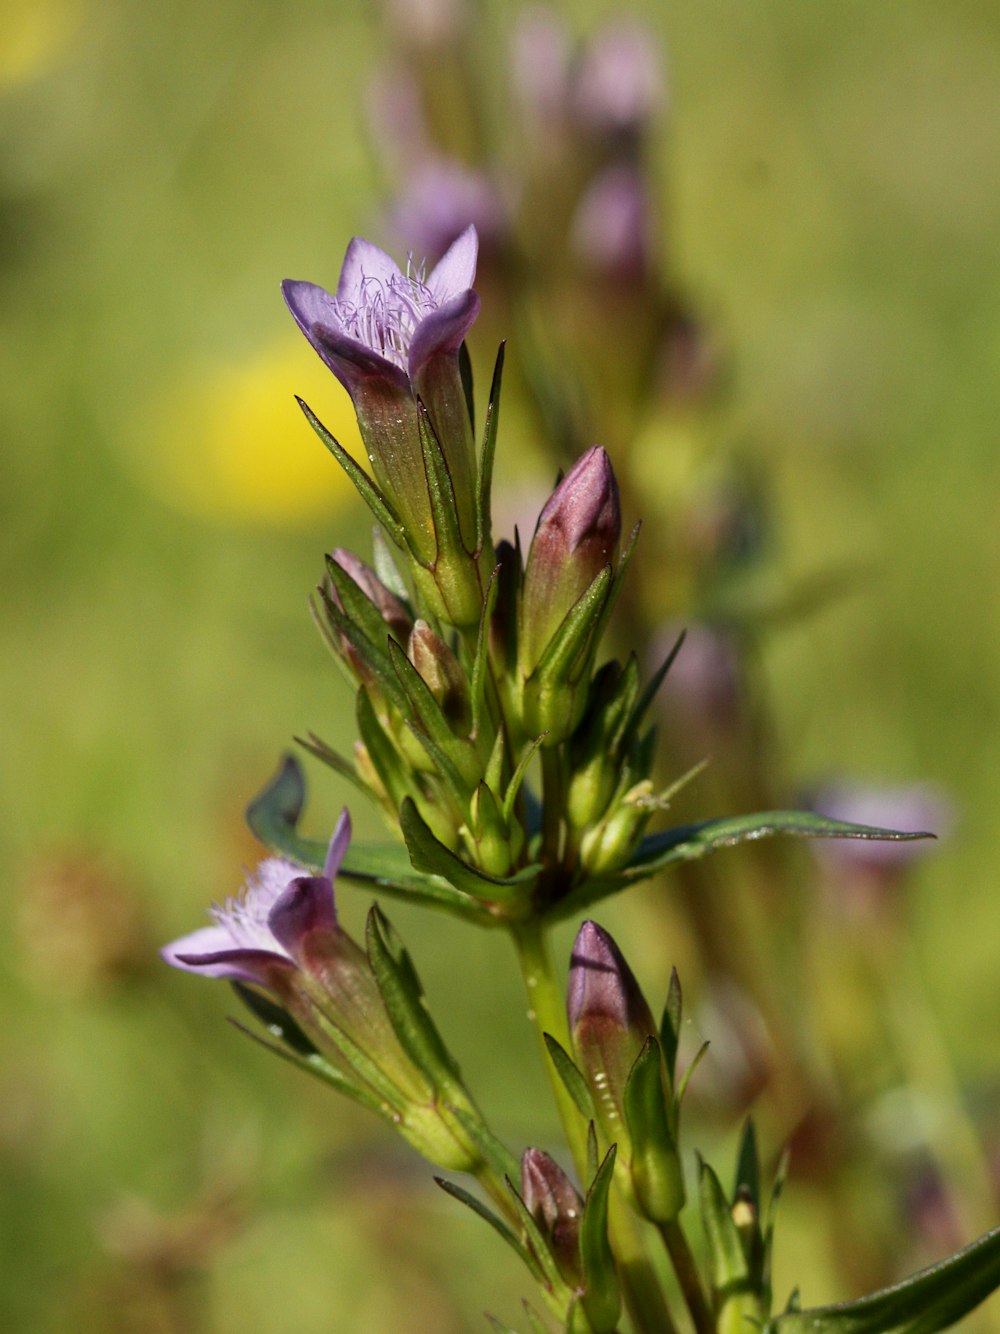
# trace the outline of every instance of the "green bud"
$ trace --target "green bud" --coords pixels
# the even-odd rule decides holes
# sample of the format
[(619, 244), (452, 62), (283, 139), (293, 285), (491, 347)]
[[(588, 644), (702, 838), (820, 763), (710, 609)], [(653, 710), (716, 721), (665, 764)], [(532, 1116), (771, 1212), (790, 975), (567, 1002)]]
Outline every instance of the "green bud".
[(672, 1222), (677, 1216), (685, 1203), (685, 1191), (680, 1161), (675, 1139), (671, 1101), (667, 1091), (660, 1047), (656, 1038), (648, 1037), (630, 1073), (624, 1092), (624, 1115), (631, 1143), (629, 1172), (635, 1200), (644, 1216), (657, 1223)]

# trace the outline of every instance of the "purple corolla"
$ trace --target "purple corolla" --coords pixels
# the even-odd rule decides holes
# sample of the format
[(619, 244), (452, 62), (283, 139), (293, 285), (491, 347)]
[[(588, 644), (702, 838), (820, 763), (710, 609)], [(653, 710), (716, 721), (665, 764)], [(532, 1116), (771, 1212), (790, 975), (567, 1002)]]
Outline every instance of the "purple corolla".
[(340, 816), (330, 843), (323, 875), (313, 877), (283, 858), (267, 858), (249, 878), (240, 895), (210, 909), (214, 922), (174, 941), (161, 951), (163, 959), (174, 967), (212, 977), (252, 983), (283, 994), (293, 974), (307, 964), (310, 941), (337, 931), (333, 884), (351, 836), (351, 823), (346, 808)]
[(375, 478), (402, 523), (416, 558), (430, 565), (436, 557), (436, 542), (418, 423), (416, 398), (424, 403), (450, 473), (463, 536), (471, 547), (474, 537), (475, 458), (471, 424), (459, 367), (459, 349), (479, 311), (479, 298), (472, 289), (478, 256), (478, 237), (473, 225), (460, 234), (430, 273), (408, 261), (405, 273), (389, 255), (369, 241), (355, 236), (347, 248), (335, 295), (308, 281), (285, 280), (282, 290), (290, 311), (309, 342), (351, 395)]

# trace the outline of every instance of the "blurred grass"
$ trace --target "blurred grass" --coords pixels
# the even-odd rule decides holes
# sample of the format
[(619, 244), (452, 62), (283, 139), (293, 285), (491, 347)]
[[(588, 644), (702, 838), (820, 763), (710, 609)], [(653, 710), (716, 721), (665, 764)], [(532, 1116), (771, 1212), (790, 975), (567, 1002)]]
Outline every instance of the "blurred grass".
[[(474, 1329), (484, 1306), (508, 1314), (526, 1283), (475, 1224), (432, 1195), (424, 1173), (373, 1127), (241, 1041), (221, 1020), (232, 1008), (223, 991), (166, 973), (153, 954), (158, 943), (191, 926), (256, 855), (239, 813), (292, 734), (311, 727), (333, 740), (350, 735), (350, 705), (304, 611), (324, 547), (364, 544), (364, 517), (331, 474), (327, 491), (295, 452), (309, 439), (291, 396), (316, 378), (312, 353), (291, 341), (276, 283), (286, 275), (333, 282), (348, 235), (368, 229), (377, 201), (360, 106), (377, 39), (369, 5), (88, 3), (50, 2), (0, 11), (0, 377), (4, 442), (0, 566), (5, 590), (2, 856), (8, 871), (0, 1090), (0, 1327), (27, 1330), (431, 1330)], [(783, 564), (792, 576), (859, 558), (877, 573), (858, 595), (767, 643), (765, 663), (788, 771), (804, 783), (834, 771), (882, 779), (933, 778), (955, 795), (961, 828), (918, 881), (917, 947), (947, 1044), (967, 1085), (994, 1096), (1000, 1067), (994, 792), (998, 741), (996, 364), (1000, 341), (996, 222), (1000, 207), (1000, 21), (992, 4), (708, 3), (645, 10), (670, 49), (675, 114), (665, 163), (674, 261), (733, 345), (738, 379), (721, 429), (774, 481)], [(536, 1136), (541, 1088), (504, 942), (395, 910), (474, 1087), (515, 1144)], [(245, 465), (255, 484), (235, 491), (232, 446), (219, 453), (222, 405), (259, 366)], [(803, 1258), (805, 1296), (823, 1299), (832, 1280), (793, 1188), (787, 1261)], [(316, 773), (312, 820), (319, 831), (348, 793)], [(654, 992), (672, 961), (636, 939)], [(262, 507), (286, 451), (298, 480)], [(110, 946), (101, 924), (131, 916), (126, 947)], [(611, 7), (567, 5), (585, 27)], [(517, 441), (507, 436), (500, 470), (517, 472)], [(628, 905), (607, 918), (629, 946)]]

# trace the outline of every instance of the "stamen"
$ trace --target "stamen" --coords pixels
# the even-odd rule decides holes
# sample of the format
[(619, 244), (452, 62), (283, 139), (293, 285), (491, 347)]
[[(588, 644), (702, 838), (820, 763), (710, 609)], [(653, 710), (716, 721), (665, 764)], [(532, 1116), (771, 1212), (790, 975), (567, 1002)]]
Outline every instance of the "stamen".
[(392, 276), (386, 280), (362, 273), (356, 303), (346, 298), (335, 300), (335, 306), (344, 332), (402, 369), (406, 369), (410, 345), (416, 329), (424, 317), (437, 308), (438, 302), (425, 283), (425, 261), (415, 265), (411, 254), (407, 259), (406, 273)]

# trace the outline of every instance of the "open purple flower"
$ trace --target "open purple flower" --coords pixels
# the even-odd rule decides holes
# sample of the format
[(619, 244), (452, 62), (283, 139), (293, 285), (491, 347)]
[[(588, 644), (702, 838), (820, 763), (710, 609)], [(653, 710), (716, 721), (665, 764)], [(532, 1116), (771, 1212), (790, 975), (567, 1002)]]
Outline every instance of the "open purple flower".
[(304, 961), (309, 939), (317, 932), (328, 933), (337, 930), (333, 883), (351, 836), (351, 823), (345, 808), (334, 830), (322, 876), (309, 876), (291, 862), (278, 858), (267, 858), (249, 878), (241, 894), (210, 910), (215, 922), (174, 941), (160, 952), (165, 961), (175, 967), (207, 976), (257, 984), (280, 993)]
[(417, 556), (430, 564), (435, 558), (435, 538), (417, 418), (416, 397), (424, 402), (450, 472), (464, 539), (474, 537), (475, 458), (471, 425), (459, 368), (459, 349), (479, 311), (479, 298), (472, 289), (478, 254), (478, 237), (473, 225), (460, 234), (430, 273), (408, 261), (405, 273), (389, 255), (369, 241), (355, 236), (347, 248), (335, 295), (308, 281), (286, 280), (281, 287), (289, 309), (309, 342), (351, 395), (375, 477), (404, 526)]

